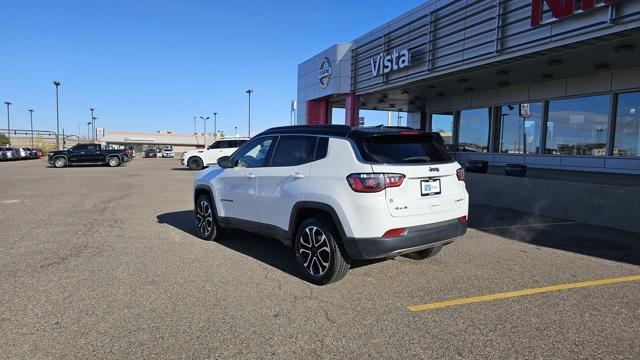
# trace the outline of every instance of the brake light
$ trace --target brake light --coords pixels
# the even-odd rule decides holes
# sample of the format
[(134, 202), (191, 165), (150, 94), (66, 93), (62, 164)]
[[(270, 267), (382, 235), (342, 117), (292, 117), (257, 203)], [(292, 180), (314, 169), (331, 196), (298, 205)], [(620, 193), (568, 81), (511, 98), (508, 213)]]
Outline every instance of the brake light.
[(382, 238), (390, 238), (402, 236), (407, 234), (407, 229), (405, 228), (394, 228), (396, 229), (391, 229), (387, 231), (383, 234)]
[(364, 173), (359, 173), (357, 174), (352, 174), (347, 177), (347, 180), (350, 186), (355, 192), (371, 193), (379, 192), (389, 187), (397, 187), (401, 186), (404, 180), (405, 176), (401, 174)]
[(401, 131), (400, 134), (403, 135), (415, 135), (420, 133), (417, 131)]
[(467, 223), (468, 219), (467, 221), (467, 216), (462, 216), (458, 218), (459, 223), (463, 224)]
[(458, 180), (460, 181), (464, 181), (465, 179), (465, 172), (463, 168), (460, 168), (456, 170), (456, 175)]

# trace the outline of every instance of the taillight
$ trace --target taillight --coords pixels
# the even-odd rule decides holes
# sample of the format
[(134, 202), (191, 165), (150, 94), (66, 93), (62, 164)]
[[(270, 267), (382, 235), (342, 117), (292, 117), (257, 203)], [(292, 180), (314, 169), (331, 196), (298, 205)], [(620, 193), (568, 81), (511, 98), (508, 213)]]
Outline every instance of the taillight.
[(383, 235), (382, 238), (390, 238), (402, 236), (407, 234), (407, 229), (405, 228), (397, 228), (386, 231)]
[(456, 175), (458, 180), (460, 181), (464, 181), (465, 179), (465, 172), (463, 168), (460, 168), (456, 170)]
[(347, 177), (347, 180), (350, 186), (355, 192), (371, 193), (379, 192), (389, 187), (396, 187), (401, 186), (404, 180), (405, 176), (401, 174), (392, 174), (370, 173), (360, 173), (356, 174), (352, 174)]
[(458, 218), (458, 222), (462, 224), (466, 224), (468, 220), (467, 217), (468, 216), (462, 216)]

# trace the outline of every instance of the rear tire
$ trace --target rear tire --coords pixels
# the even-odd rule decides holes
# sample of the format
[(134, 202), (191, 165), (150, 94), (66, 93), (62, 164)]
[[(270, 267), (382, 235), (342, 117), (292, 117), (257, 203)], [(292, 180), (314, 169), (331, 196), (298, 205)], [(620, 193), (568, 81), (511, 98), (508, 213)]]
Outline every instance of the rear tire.
[(66, 166), (67, 166), (67, 162), (65, 158), (63, 157), (59, 157), (54, 159), (54, 166), (57, 168), (62, 168)]
[(190, 170), (201, 170), (204, 166), (203, 161), (198, 157), (193, 157), (189, 158), (187, 163)]
[(441, 250), (443, 246), (439, 246), (422, 250), (421, 250), (411, 253), (405, 254), (405, 257), (415, 260), (422, 260), (433, 257), (438, 254)]
[(201, 239), (211, 241), (218, 241), (222, 235), (222, 229), (219, 225), (215, 208), (209, 196), (204, 194), (199, 196), (196, 202), (195, 216), (197, 232), (198, 235)]
[(107, 164), (111, 167), (116, 167), (120, 165), (120, 160), (117, 156), (113, 156), (107, 159)]
[(323, 218), (309, 218), (302, 222), (296, 234), (294, 246), (295, 255), (299, 270), (307, 280), (317, 285), (325, 285), (342, 279), (346, 274), (350, 267), (349, 259), (344, 255), (337, 242), (338, 236), (334, 226), (331, 222)]

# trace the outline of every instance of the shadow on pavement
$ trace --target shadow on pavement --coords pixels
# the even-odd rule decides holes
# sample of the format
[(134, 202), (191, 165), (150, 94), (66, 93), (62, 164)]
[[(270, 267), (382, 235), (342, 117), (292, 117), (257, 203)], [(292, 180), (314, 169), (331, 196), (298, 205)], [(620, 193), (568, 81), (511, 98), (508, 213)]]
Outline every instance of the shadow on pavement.
[(565, 220), (483, 205), (472, 205), (470, 209), (469, 222), (470, 227), (480, 231), (523, 242), (577, 253), (631, 264), (640, 265), (640, 234), (632, 233), (605, 227), (585, 224)]
[[(298, 278), (303, 279), (299, 274), (295, 260), (293, 250), (283, 244), (278, 240), (239, 230), (234, 229), (225, 231), (224, 235), (218, 243), (230, 249), (251, 257), (266, 264)], [(161, 214), (157, 216), (158, 223), (170, 225), (177, 229), (194, 236), (197, 236), (194, 221), (193, 210), (188, 210)], [(369, 261), (353, 261), (351, 265), (352, 269), (380, 262), (385, 260), (373, 260)]]

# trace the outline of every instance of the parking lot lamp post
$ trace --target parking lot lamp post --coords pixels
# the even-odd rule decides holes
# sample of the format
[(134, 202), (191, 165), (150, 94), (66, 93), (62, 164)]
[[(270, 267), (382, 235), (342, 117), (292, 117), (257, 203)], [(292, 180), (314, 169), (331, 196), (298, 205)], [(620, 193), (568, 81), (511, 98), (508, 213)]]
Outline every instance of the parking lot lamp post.
[(215, 138), (217, 141), (218, 136), (217, 129), (217, 117), (218, 113), (216, 112), (213, 113), (214, 117), (214, 130)]
[[(95, 109), (90, 107), (91, 116), (91, 121), (92, 125), (91, 126), (92, 134), (95, 134), (95, 126), (94, 119), (95, 121), (94, 114)], [(94, 138), (94, 136), (91, 137)]]
[(33, 109), (29, 109), (28, 111), (30, 112), (30, 118), (31, 136), (31, 146), (33, 149), (34, 143), (33, 124)]
[(99, 117), (92, 116), (92, 130), (93, 134), (94, 142), (97, 142), (97, 138), (96, 127), (96, 122), (98, 118)]
[(56, 146), (58, 150), (60, 150), (59, 133), (59, 88), (61, 84), (60, 81), (53, 81), (53, 83), (56, 89)]
[(238, 137), (238, 135), (237, 126), (234, 126), (235, 134), (236, 137)]
[(11, 145), (10, 122), (10, 105), (12, 105), (12, 103), (7, 101), (3, 102), (6, 104), (7, 108), (7, 128), (9, 145)]
[(87, 123), (88, 128), (87, 131), (87, 140), (88, 142), (91, 137), (91, 126), (92, 122), (90, 121), (88, 122)]
[(245, 91), (248, 95), (248, 136), (250, 139), (251, 135), (251, 94), (255, 91), (251, 89), (249, 89)]
[(200, 117), (204, 122), (204, 131), (203, 135), (204, 137), (203, 141), (205, 149), (207, 147), (206, 136), (206, 121), (211, 117), (204, 117), (200, 116)]

